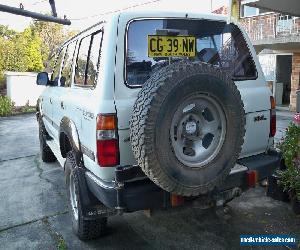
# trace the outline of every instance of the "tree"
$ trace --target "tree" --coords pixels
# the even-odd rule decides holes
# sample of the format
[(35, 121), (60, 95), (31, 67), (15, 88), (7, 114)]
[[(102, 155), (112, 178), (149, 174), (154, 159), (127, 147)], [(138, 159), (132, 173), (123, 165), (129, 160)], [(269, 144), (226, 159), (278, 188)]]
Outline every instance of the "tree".
[(134, 51), (130, 50), (128, 50), (127, 57), (126, 61), (127, 59), (127, 64), (130, 64), (136, 62), (136, 58), (134, 54)]
[(0, 38), (3, 38), (8, 39), (13, 37), (16, 33), (16, 31), (9, 29), (8, 26), (0, 25)]
[(11, 30), (6, 26), (2, 25), (0, 25), (0, 88), (1, 90), (3, 83), (4, 85), (4, 77), (3, 73), (6, 67), (5, 68), (6, 64), (7, 50), (8, 52), (10, 47), (9, 40), (10, 39), (17, 33), (15, 31)]
[(64, 29), (62, 25), (48, 22), (34, 21), (29, 28), (27, 28), (22, 32), (17, 32), (8, 28), (7, 26), (0, 25), (0, 85), (4, 83), (3, 71), (40, 71), (45, 68), (53, 68), (53, 60), (56, 50), (63, 42), (75, 34), (77, 32), (71, 31), (71, 32)]
[(44, 66), (46, 68), (52, 68), (53, 66), (52, 58), (55, 56), (56, 50), (60, 45), (68, 39), (76, 34), (76, 32), (74, 31), (66, 31), (63, 27), (62, 25), (54, 23), (39, 21), (35, 21), (31, 24), (31, 28), (41, 39), (42, 43), (41, 50)]
[(0, 82), (4, 82), (3, 71), (39, 71), (43, 69), (43, 64), (41, 50), (41, 39), (29, 28), (25, 29), (24, 31), (19, 33), (9, 29), (6, 26), (0, 25), (0, 35), (1, 33), (0, 42)]
[(40, 48), (41, 46), (41, 39), (35, 34), (34, 34), (30, 28), (26, 28), (23, 32), (14, 34), (10, 39), (2, 39), (3, 45), (2, 52), (2, 56), (1, 58), (3, 66), (1, 67), (5, 70), (14, 71), (39, 71), (43, 69), (42, 57)]

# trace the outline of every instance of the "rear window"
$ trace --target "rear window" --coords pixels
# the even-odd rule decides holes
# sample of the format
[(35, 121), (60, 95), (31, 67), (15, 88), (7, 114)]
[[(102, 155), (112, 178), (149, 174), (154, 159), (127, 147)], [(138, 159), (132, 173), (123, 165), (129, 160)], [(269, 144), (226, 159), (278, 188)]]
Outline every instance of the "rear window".
[[(137, 20), (130, 23), (128, 28), (127, 37), (126, 70), (126, 82), (128, 86), (142, 86), (145, 81), (150, 78), (153, 73), (159, 69), (169, 64), (182, 60), (188, 60), (196, 62), (205, 62), (221, 68), (229, 74), (233, 80), (248, 80), (257, 78), (257, 73), (255, 64), (247, 46), (247, 44), (241, 32), (237, 26), (218, 21), (200, 20), (165, 19), (163, 20)], [(182, 53), (182, 48), (188, 46), (187, 44), (191, 45), (190, 47), (191, 53)], [(155, 53), (162, 51), (166, 53)], [(186, 43), (181, 42), (185, 39)]]

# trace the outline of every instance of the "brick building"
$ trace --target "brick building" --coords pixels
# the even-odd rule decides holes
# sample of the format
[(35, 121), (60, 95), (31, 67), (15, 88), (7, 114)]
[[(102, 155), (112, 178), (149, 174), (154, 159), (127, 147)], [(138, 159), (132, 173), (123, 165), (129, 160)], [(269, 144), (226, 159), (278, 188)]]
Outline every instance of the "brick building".
[(239, 6), (240, 16), (239, 21), (246, 30), (259, 56), (260, 61), (267, 80), (272, 90), (278, 106), (288, 107), (291, 111), (295, 111), (296, 107), (296, 90), (298, 89), (300, 82), (299, 75), (300, 77), (300, 18), (292, 16), (273, 12), (253, 7), (247, 6), (243, 3), (250, 2), (241, 0)]
[[(249, 2), (254, 2), (254, 6), (258, 2), (265, 2), (268, 4), (268, 0), (233, 0), (234, 6), (230, 14), (238, 20), (247, 32), (256, 50), (265, 76), (276, 100), (277, 105), (295, 112), (296, 106), (296, 92), (299, 87), (300, 83), (300, 18), (289, 15), (283, 14), (265, 9), (248, 6)], [(299, 6), (297, 5), (296, 0), (287, 0), (285, 13), (293, 11), (300, 14)], [(223, 6), (212, 13), (227, 15), (229, 9)], [(296, 2), (297, 9), (293, 6)], [(278, 7), (282, 10), (282, 5)]]

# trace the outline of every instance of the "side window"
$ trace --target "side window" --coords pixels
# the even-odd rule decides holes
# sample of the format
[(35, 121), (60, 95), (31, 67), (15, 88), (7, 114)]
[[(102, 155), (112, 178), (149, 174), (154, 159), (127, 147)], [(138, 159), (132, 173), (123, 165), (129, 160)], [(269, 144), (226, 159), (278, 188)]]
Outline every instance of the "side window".
[(54, 55), (50, 58), (49, 62), (45, 65), (45, 72), (50, 73), (52, 75), (55, 65), (58, 55), (58, 54), (57, 50)]
[(93, 33), (93, 34), (82, 39), (79, 46), (75, 71), (75, 84), (83, 86), (94, 86), (97, 80), (99, 65), (100, 61), (100, 57), (102, 38), (102, 32), (101, 31)]
[(61, 86), (70, 87), (71, 85), (71, 81), (72, 69), (74, 53), (76, 45), (76, 40), (68, 45), (67, 50), (65, 54), (63, 66), (60, 80), (60, 84)]
[(75, 85), (85, 85), (86, 66), (87, 66), (88, 57), (90, 46), (91, 40), (91, 36), (87, 36), (80, 41), (78, 54), (77, 57), (75, 72)]
[(93, 86), (94, 86), (97, 80), (98, 72), (99, 68), (101, 48), (102, 38), (102, 32), (97, 32), (99, 33), (95, 33), (92, 37), (92, 43), (90, 51), (89, 59), (88, 64), (87, 76), (86, 85)]
[(56, 82), (55, 86), (56, 85), (58, 85), (58, 81), (60, 72), (61, 64), (63, 60), (64, 55), (66, 50), (66, 47), (65, 47), (61, 49), (56, 60), (56, 61), (53, 72), (51, 78), (51, 80)]

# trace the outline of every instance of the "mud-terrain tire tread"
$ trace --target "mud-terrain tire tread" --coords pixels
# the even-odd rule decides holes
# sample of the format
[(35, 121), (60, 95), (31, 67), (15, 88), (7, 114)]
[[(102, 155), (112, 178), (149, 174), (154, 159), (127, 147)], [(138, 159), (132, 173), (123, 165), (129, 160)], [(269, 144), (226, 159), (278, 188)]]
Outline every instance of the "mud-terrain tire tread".
[(72, 226), (74, 233), (78, 236), (81, 241), (86, 241), (98, 238), (105, 234), (107, 230), (107, 218), (105, 217), (98, 219), (91, 219), (87, 220), (83, 218), (82, 213), (81, 206), (79, 197), (77, 198), (78, 202), (78, 220), (76, 220), (73, 214), (70, 202), (69, 185), (69, 178), (72, 170), (73, 171), (75, 186), (75, 191), (77, 196), (79, 195), (78, 186), (79, 186), (78, 181), (79, 181), (76, 163), (74, 153), (71, 151), (67, 153), (65, 165), (65, 174), (67, 191), (68, 203), (69, 210), (71, 214), (72, 220)]

